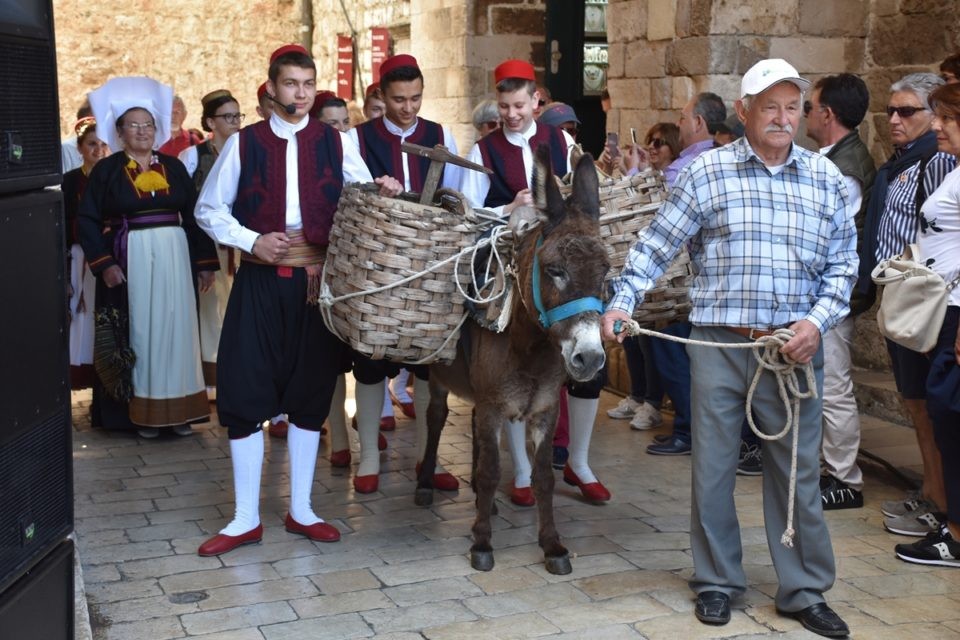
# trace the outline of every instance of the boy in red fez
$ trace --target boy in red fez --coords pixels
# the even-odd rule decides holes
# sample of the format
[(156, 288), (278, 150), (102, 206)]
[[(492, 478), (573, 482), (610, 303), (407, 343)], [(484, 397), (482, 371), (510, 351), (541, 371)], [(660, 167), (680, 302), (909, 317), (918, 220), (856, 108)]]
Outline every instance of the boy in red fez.
[(198, 554), (211, 557), (262, 539), (263, 528), (259, 517), (259, 493), (264, 444), (261, 422), (283, 410), (289, 415), (288, 442), (291, 504), (284, 523), (287, 531), (320, 542), (338, 541), (341, 533), (314, 513), (310, 501), (321, 427), (327, 416), (344, 345), (326, 329), (316, 302), (330, 229), (344, 182), (377, 182), (383, 195), (396, 196), (403, 187), (389, 175), (374, 180), (349, 137), (307, 115), (316, 97), (316, 66), (302, 48), (296, 45), (279, 48), (271, 58), (266, 89), (279, 102), (268, 119), (248, 126), (228, 138), (204, 185), (195, 211), (202, 229), (221, 244), (241, 249), (244, 264), (238, 271), (224, 317), (217, 368), (217, 405), (220, 421), (229, 435), (236, 501), (235, 517), (223, 530), (200, 546)]
[[(554, 126), (536, 122), (534, 114), (540, 100), (533, 65), (523, 60), (506, 60), (495, 69), (498, 108), (502, 124), (501, 128), (485, 136), (472, 147), (467, 159), (491, 169), (494, 173), (489, 176), (480, 172), (464, 171), (460, 189), (473, 207), (490, 209), (506, 219), (518, 206), (532, 206), (531, 179), (534, 163), (534, 151), (543, 144), (548, 147), (554, 175), (563, 176), (570, 172), (569, 153), (575, 142), (567, 133)], [(586, 463), (586, 453), (591, 435), (601, 387), (599, 375), (597, 380), (571, 387), (568, 405), (570, 425), (570, 461), (563, 470), (566, 482), (577, 485), (590, 501), (601, 502), (609, 500), (610, 494), (595, 478)], [(531, 488), (531, 467), (527, 456), (525, 426), (522, 422), (509, 421), (505, 430), (514, 464), (514, 481), (510, 499), (520, 506), (533, 506), (534, 498)]]
[[(442, 143), (454, 154), (458, 153), (456, 143), (449, 128), (417, 116), (422, 105), (424, 79), (415, 57), (402, 53), (387, 59), (381, 64), (379, 88), (385, 103), (384, 116), (372, 119), (350, 130), (348, 135), (357, 142), (361, 155), (372, 173), (390, 175), (402, 183), (407, 191), (422, 192), (430, 163), (429, 159), (401, 152), (401, 143), (406, 142), (430, 148)], [(414, 415), (417, 434), (418, 460), (422, 460), (427, 438), (426, 414), (429, 403), (428, 366), (409, 366), (401, 371), (401, 366), (384, 361), (374, 361), (358, 353), (354, 353), (353, 373), (356, 380), (357, 424), (361, 447), (361, 459), (354, 481), (355, 490), (361, 494), (377, 491), (379, 468), (378, 437), (382, 418), (393, 420), (391, 398), (384, 379), (396, 377), (393, 390), (405, 413)], [(437, 464), (434, 471), (434, 487), (443, 490), (456, 490), (459, 486), (458, 480)], [(458, 188), (460, 181), (460, 168), (448, 164), (443, 171), (441, 187)], [(415, 374), (413, 399), (406, 391), (407, 370)], [(334, 456), (338, 445), (333, 444)]]

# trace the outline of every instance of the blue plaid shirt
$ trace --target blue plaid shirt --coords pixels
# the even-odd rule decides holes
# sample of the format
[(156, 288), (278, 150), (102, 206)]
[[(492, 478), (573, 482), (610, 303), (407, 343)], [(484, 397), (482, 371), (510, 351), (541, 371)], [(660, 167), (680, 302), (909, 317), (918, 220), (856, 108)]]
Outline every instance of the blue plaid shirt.
[(803, 318), (812, 322), (823, 333), (849, 313), (849, 296), (857, 275), (856, 230), (848, 209), (848, 196), (841, 172), (829, 160), (794, 144), (785, 165), (773, 175), (761, 161), (744, 137), (726, 146), (703, 153), (681, 173), (661, 209), (630, 252), (620, 277), (614, 283), (615, 294), (606, 308), (631, 313), (687, 239), (695, 275), (690, 294), (693, 307), (690, 318), (695, 325), (736, 326), (762, 329), (788, 325)]

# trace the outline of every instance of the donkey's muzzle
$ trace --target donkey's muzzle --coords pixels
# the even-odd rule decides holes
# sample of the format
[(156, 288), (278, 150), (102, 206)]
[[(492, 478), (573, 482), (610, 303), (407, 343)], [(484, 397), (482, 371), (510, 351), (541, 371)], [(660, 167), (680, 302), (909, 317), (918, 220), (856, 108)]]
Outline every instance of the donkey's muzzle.
[(605, 362), (605, 352), (601, 349), (588, 348), (576, 350), (567, 361), (567, 369), (570, 376), (577, 382), (586, 382), (593, 379), (602, 368)]

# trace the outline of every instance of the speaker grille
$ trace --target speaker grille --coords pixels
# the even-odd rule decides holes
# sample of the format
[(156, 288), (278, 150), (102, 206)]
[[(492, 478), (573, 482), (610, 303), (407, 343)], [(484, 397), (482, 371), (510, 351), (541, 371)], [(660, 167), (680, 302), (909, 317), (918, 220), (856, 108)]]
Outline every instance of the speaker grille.
[(55, 64), (52, 41), (33, 41), (0, 34), (0, 141), (0, 194), (60, 184), (60, 145), (58, 125), (59, 121)]

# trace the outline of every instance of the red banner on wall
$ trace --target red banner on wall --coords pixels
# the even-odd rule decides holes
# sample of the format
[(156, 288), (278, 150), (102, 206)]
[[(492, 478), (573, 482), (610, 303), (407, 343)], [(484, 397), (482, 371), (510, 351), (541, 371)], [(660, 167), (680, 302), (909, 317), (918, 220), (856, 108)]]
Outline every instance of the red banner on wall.
[(336, 92), (338, 97), (345, 100), (350, 100), (353, 96), (353, 67), (354, 63), (353, 48), (353, 40), (351, 36), (345, 35), (338, 35), (337, 56), (337, 83)]
[(380, 78), (380, 67), (383, 61), (388, 57), (390, 49), (390, 36), (388, 28), (379, 27), (375, 27), (371, 29), (371, 46), (372, 82), (379, 82)]

